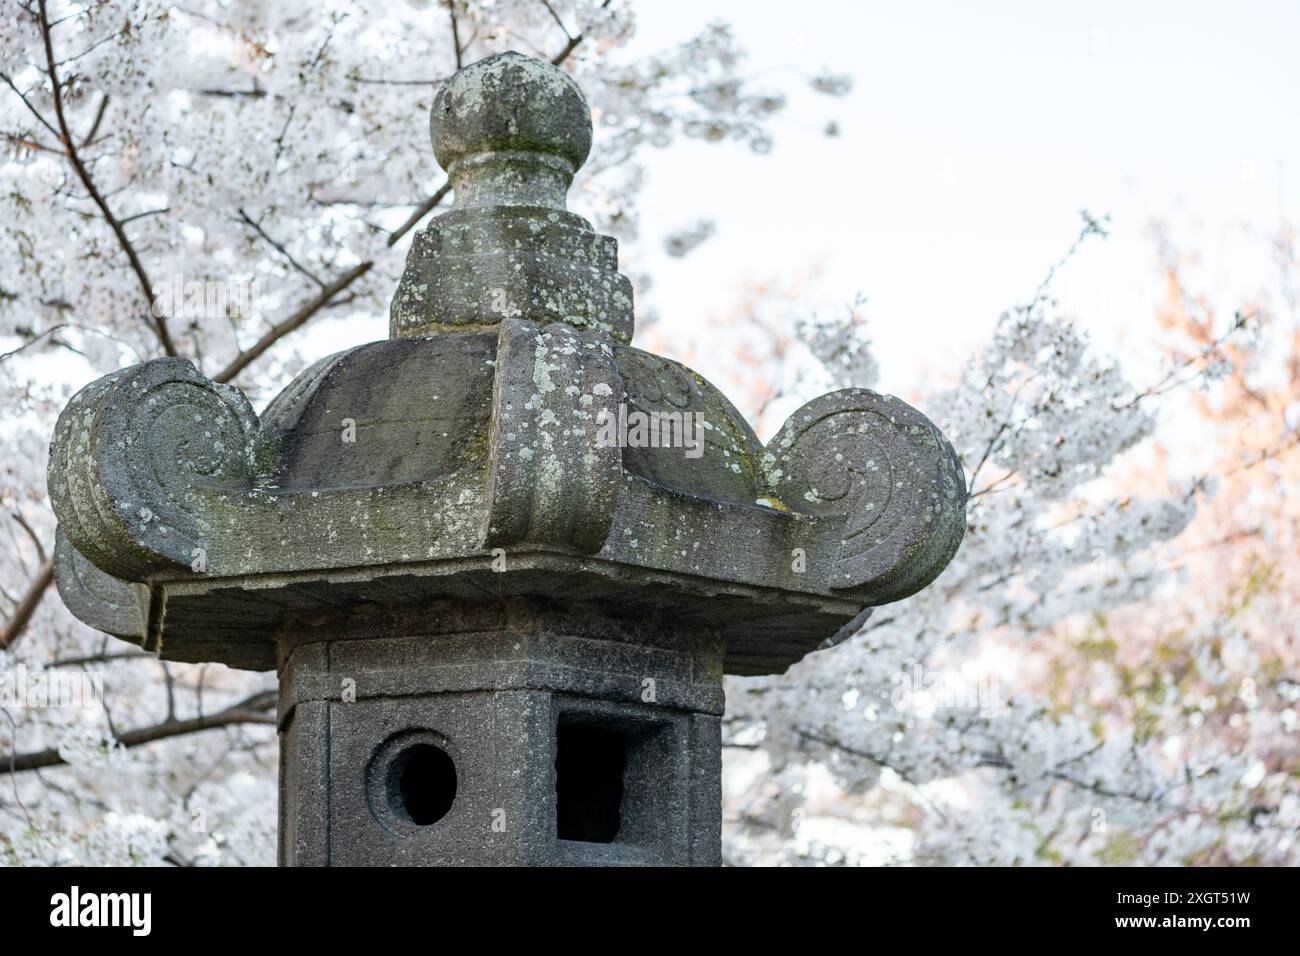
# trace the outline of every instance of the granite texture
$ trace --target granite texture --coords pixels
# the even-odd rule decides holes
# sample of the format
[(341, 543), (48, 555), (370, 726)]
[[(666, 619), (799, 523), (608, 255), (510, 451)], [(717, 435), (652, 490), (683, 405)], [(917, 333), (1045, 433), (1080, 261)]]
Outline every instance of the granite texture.
[[(721, 641), (717, 635), (677, 626), (668, 614), (631, 624), (606, 618), (593, 606), (562, 612), (540, 602), (520, 600), (491, 605), (448, 601), (410, 613), (360, 614), (290, 630), (282, 638), (280, 722), (283, 793), (280, 852), (285, 865), (718, 865), (720, 861), (720, 791)], [(402, 784), (412, 757), (448, 754), (455, 782), (434, 788), (455, 798), (412, 806)], [(572, 829), (566, 801), (581, 800), (584, 783), (596, 802), (576, 819), (595, 819), (606, 828)], [(605, 738), (616, 760), (603, 762), (580, 737), (593, 732)], [(575, 773), (578, 790), (565, 783)], [(596, 767), (584, 775), (584, 760)]]
[[(895, 398), (853, 388), (823, 396), (800, 408), (765, 447), (721, 392), (682, 364), (632, 347), (632, 285), (617, 270), (617, 244), (565, 209), (565, 193), (591, 146), (590, 114), (579, 88), (558, 68), (512, 53), (467, 66), (438, 91), (430, 121), (435, 153), (455, 186), (455, 206), (416, 235), (391, 306), (391, 338), (326, 357), (301, 375), (258, 417), (238, 389), (210, 382), (184, 358), (159, 359), (116, 372), (79, 391), (59, 418), (50, 452), (49, 489), (61, 530), (55, 573), (67, 606), (85, 622), (173, 659), (279, 671), (282, 688), (281, 859), (286, 863), (718, 863), (721, 674), (771, 674), (852, 634), (871, 608), (923, 589), (955, 554), (965, 528), (963, 471), (946, 439), (921, 413)], [(649, 415), (699, 433), (697, 449), (601, 438), (610, 420)]]

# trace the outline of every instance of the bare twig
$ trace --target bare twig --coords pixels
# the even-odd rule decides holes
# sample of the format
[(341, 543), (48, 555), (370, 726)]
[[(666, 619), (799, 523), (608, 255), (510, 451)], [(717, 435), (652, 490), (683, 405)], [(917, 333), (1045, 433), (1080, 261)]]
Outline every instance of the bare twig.
[(541, 0), (542, 4), (568, 40), (573, 40), (572, 35), (567, 28), (550, 3), (545, 0)]
[[(375, 260), (365, 260), (322, 287), (320, 292), (290, 316), (273, 326), (253, 345), (239, 353), (213, 380), (223, 383), (230, 381), (283, 337), (299, 328), (333, 301), (336, 297), (373, 268)], [(391, 247), (413, 228), (447, 196), (451, 188), (447, 182), (428, 199), (421, 203), (402, 225), (389, 236), (386, 244)]]
[(61, 135), (54, 127), (35, 107), (21, 90), (20, 91), (7, 74), (0, 72), (0, 77), (20, 99), (32, 115), (51, 133), (57, 138)]
[(53, 560), (47, 558), (38, 568), (26, 592), (20, 600), (11, 617), (0, 632), (0, 650), (7, 649), (15, 643), (26, 627), (53, 579)]
[(37, 552), (38, 560), (43, 564), (46, 560), (46, 553), (43, 544), (35, 531), (27, 521), (20, 511), (15, 510), (13, 514), (14, 519), (29, 537), (33, 544)]
[(153, 285), (137, 252), (120, 222), (113, 213), (95, 184), (79, 154), (75, 139), (68, 124), (63, 105), (63, 92), (60, 82), (52, 42), (46, 0), (39, 0), (39, 20), (59, 131), (57, 135), (64, 145), (69, 160), (91, 199), (98, 208), (121, 246), (139, 283), (144, 298), (147, 321), (153, 326), (163, 352), (171, 357), (178, 354), (163, 316), (153, 306)]
[(246, 90), (210, 88), (193, 91), (200, 95), (225, 98), (261, 98), (267, 95), (266, 91), (256, 84), (252, 89)]
[(86, 136), (82, 141), (81, 146), (83, 149), (93, 143), (105, 114), (110, 98), (107, 94), (104, 94), (101, 99), (94, 119), (91, 127)]
[(121, 660), (128, 660), (146, 658), (156, 659), (157, 655), (143, 651), (125, 651), (121, 652), (104, 653), (75, 657), (57, 659), (45, 665), (46, 669), (61, 667), (81, 666), (94, 663), (106, 663)]
[(221, 383), (230, 381), (283, 337), (299, 328), (329, 303), (332, 298), (347, 288), (354, 282), (370, 271), (374, 264), (373, 260), (367, 260), (354, 267), (322, 288), (318, 295), (306, 303), (286, 319), (274, 325), (250, 347), (242, 351), (220, 372), (214, 377), (214, 381)]
[(64, 328), (69, 327), (65, 324), (61, 324), (46, 329), (35, 335), (27, 341), (11, 350), (0, 354), (0, 361), (4, 361), (13, 356), (38, 343), (43, 339)]
[[(576, 36), (571, 37), (564, 47), (551, 61), (553, 65), (559, 66), (569, 57), (585, 38), (585, 34), (579, 34)], [(605, 0), (601, 5), (601, 9), (605, 9), (609, 7), (611, 0)]]
[(123, 225), (131, 222), (152, 216), (169, 213), (171, 210), (169, 206), (163, 208), (148, 210), (125, 217), (120, 220)]
[(458, 22), (455, 5), (457, 0), (448, 0), (448, 7), (450, 19), (450, 23), (453, 41), (455, 65), (458, 71), (463, 67), (463, 48), (460, 41)]
[(445, 78), (425, 79), (392, 79), (371, 77), (355, 76), (350, 79), (358, 84), (373, 85), (412, 86), (428, 86), (437, 85), (445, 81)]
[(47, 152), (59, 156), (63, 156), (63, 152), (48, 146), (33, 139), (8, 132), (3, 133), (4, 138), (15, 145), (36, 151)]
[(241, 207), (238, 211), (242, 220), (258, 233), (257, 234), (280, 253), (288, 263), (318, 286), (324, 289), (325, 283), (303, 265), (298, 262), (282, 243), (275, 240), (264, 230), (260, 224), (249, 217), (245, 210)]
[(1137, 406), (1143, 400), (1161, 395), (1195, 381), (1200, 375), (1199, 371), (1194, 373), (1189, 377), (1179, 378), (1180, 373), (1189, 369), (1194, 369), (1199, 363), (1208, 363), (1236, 333), (1245, 327), (1252, 317), (1239, 311), (1234, 316), (1231, 326), (1221, 335), (1208, 343), (1195, 355), (1186, 358), (1168, 370), (1162, 378), (1134, 396), (1129, 402), (1113, 407), (1117, 412)]
[[(253, 695), (215, 714), (180, 720), (168, 720), (157, 724), (122, 732), (114, 735), (116, 744), (127, 749), (166, 739), (212, 729), (248, 724), (271, 725), (275, 724), (275, 715), (267, 712), (273, 710), (277, 702), (277, 694), (274, 690)], [(9, 760), (0, 760), (0, 772), (13, 773), (66, 764), (56, 748), (24, 754), (13, 754)]]
[(844, 753), (848, 755), (874, 764), (892, 771), (905, 783), (912, 787), (919, 799), (926, 803), (940, 819), (947, 823), (948, 819), (941, 808), (928, 797), (920, 785), (902, 768), (888, 762), (887, 758), (851, 747), (838, 740), (824, 737), (801, 728), (795, 728), (795, 734), (801, 738)]

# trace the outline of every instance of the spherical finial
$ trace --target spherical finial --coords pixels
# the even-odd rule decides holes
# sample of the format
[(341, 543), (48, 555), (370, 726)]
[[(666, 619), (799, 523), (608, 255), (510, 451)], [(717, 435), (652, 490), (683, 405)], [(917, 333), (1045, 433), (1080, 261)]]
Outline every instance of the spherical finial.
[(436, 159), (450, 174), (458, 160), (478, 154), (506, 152), (532, 153), (564, 160), (575, 172), (587, 158), (593, 138), (589, 107), (579, 87), (561, 68), (512, 51), (483, 59), (459, 71), (444, 84), (435, 97), (430, 122), (431, 137)]

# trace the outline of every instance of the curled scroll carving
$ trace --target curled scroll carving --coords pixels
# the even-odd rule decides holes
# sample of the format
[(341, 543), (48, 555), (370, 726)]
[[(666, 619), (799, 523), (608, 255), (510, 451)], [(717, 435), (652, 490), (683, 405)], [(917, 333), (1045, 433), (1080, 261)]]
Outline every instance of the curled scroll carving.
[(101, 570), (125, 581), (142, 581), (152, 572), (191, 565), (195, 548), (207, 548), (216, 532), (210, 505), (213, 496), (250, 487), (259, 424), (246, 398), (235, 388), (210, 382), (185, 359), (163, 358), (121, 370), (91, 384), (75, 395), (58, 419), (51, 448), (50, 497), (61, 527), (73, 547)]
[(56, 536), (55, 561), (55, 582), (63, 602), (78, 619), (106, 633), (138, 644), (143, 642), (146, 633), (147, 587), (114, 578), (93, 565), (74, 548), (60, 528)]
[(959, 459), (940, 431), (923, 414), (900, 400), (863, 389), (845, 389), (819, 397), (794, 413), (767, 447), (762, 460), (769, 489), (793, 511), (844, 520), (830, 586), (836, 589), (865, 588), (875, 604), (901, 599), (927, 586), (953, 557), (965, 531), (966, 485)]

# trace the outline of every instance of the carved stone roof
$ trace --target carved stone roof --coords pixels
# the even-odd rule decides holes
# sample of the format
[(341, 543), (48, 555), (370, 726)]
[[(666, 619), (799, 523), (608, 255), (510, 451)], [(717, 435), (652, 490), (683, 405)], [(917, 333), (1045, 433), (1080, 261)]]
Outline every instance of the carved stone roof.
[[(965, 479), (950, 445), (920, 412), (889, 396), (852, 388), (821, 396), (794, 413), (766, 448), (718, 389), (677, 362), (632, 347), (632, 291), (617, 269), (616, 243), (564, 208), (566, 190), (591, 146), (590, 115), (579, 88), (560, 70), (516, 53), (472, 64), (446, 83), (435, 100), (431, 124), (435, 153), (456, 187), (456, 205), (416, 236), (391, 309), (391, 338), (332, 355), (303, 372), (259, 418), (239, 390), (210, 382), (183, 358), (160, 359), (119, 371), (79, 391), (59, 419), (50, 455), (50, 493), (64, 539), (57, 553), (60, 593), (82, 620), (181, 660), (218, 660), (240, 667), (274, 667), (275, 638), (287, 620), (436, 610), (439, 602), (532, 602), (643, 621), (662, 616), (724, 636), (729, 673), (775, 672), (849, 631), (868, 607), (905, 597), (928, 584), (953, 556), (964, 531)], [(669, 447), (640, 445), (626, 426), (636, 415), (668, 425)], [(698, 456), (684, 445), (698, 427)]]

